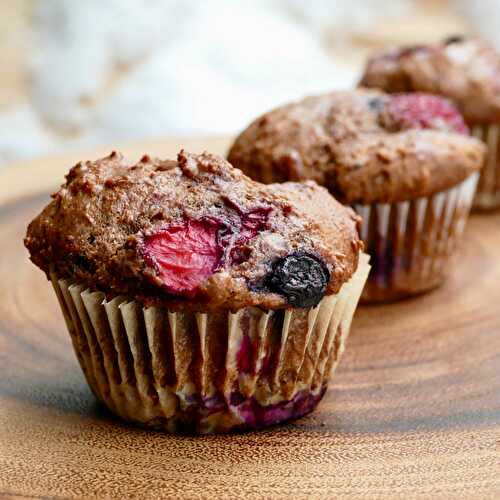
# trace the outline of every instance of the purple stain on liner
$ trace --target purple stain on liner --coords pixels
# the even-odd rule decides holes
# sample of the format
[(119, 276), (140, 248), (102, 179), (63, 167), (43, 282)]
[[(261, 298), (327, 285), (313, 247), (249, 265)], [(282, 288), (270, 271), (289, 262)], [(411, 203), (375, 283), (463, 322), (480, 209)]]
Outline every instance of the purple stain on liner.
[(240, 428), (248, 428), (257, 429), (282, 422), (294, 418), (298, 418), (312, 411), (322, 398), (326, 390), (326, 386), (316, 395), (306, 391), (299, 392), (292, 400), (286, 400), (279, 403), (264, 406), (259, 404), (253, 397), (246, 399), (235, 408), (241, 416), (245, 422)]
[[(233, 391), (229, 396), (229, 402), (220, 393), (204, 398), (197, 394), (190, 395), (185, 399), (191, 403), (173, 417), (176, 423), (177, 431), (183, 433), (195, 433), (206, 425), (209, 418), (217, 414), (231, 414), (237, 416), (239, 421), (223, 429), (226, 432), (241, 430), (255, 430), (301, 417), (313, 410), (322, 398), (326, 390), (326, 386), (316, 395), (306, 390), (299, 393), (292, 399), (269, 405), (262, 405), (253, 397), (245, 397), (240, 391)], [(157, 426), (162, 427), (167, 419), (162, 419)], [(155, 426), (152, 420), (151, 425)]]
[(255, 361), (255, 348), (248, 334), (244, 334), (241, 341), (240, 347), (236, 355), (237, 365), (239, 372), (243, 373), (247, 373), (254, 374), (255, 372), (254, 359)]
[(226, 403), (222, 394), (221, 393), (217, 393), (210, 397), (203, 399), (204, 407), (208, 410), (217, 412), (226, 409)]

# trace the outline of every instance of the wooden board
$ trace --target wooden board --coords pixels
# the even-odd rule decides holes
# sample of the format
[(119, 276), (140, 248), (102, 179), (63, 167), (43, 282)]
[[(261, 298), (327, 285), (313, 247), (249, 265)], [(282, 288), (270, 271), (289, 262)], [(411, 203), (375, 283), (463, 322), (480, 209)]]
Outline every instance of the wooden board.
[[(0, 171), (0, 231), (1, 237), (0, 278), (0, 496), (86, 497), (283, 498), (451, 498), (500, 498), (500, 214), (473, 216), (467, 231), (465, 248), (456, 264), (456, 273), (443, 288), (420, 298), (384, 307), (363, 307), (358, 310), (345, 356), (320, 407), (313, 414), (291, 424), (257, 433), (230, 436), (178, 437), (138, 429), (117, 420), (95, 402), (82, 377), (51, 288), (42, 275), (29, 261), (21, 242), (27, 223), (48, 200), (48, 190), (61, 182), (63, 173), (78, 158), (96, 157), (97, 153), (42, 160)], [(127, 147), (135, 158), (148, 151), (173, 157), (178, 147), (178, 140)], [(223, 152), (227, 140), (183, 141), (190, 150)]]

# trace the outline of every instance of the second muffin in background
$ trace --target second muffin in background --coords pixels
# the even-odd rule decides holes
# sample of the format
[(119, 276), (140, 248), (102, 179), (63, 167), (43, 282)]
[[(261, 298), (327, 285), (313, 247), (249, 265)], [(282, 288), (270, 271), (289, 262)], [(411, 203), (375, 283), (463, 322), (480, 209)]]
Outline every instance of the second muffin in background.
[(424, 94), (404, 94), (392, 96), (378, 91), (358, 90), (350, 92), (337, 92), (308, 98), (276, 109), (255, 120), (236, 140), (228, 155), (228, 160), (254, 179), (268, 183), (311, 179), (325, 186), (339, 200), (354, 207), (363, 218), (361, 235), (372, 258), (372, 272), (363, 293), (364, 300), (370, 302), (389, 301), (420, 293), (440, 285), (450, 269), (449, 259), (454, 255), (465, 226), (485, 152), (483, 143), (467, 136), (468, 130), (461, 116), (447, 100)]

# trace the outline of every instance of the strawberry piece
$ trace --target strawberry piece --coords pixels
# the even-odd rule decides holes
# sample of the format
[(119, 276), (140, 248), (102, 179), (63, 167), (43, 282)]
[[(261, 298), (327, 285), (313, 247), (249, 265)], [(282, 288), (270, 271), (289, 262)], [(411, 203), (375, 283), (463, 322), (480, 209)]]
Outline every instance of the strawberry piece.
[(246, 243), (255, 237), (260, 232), (268, 228), (268, 219), (272, 209), (271, 207), (258, 207), (245, 212), (241, 212), (240, 217), (240, 224), (239, 233), (236, 238), (231, 249), (230, 254), (231, 264), (240, 264), (249, 258), (249, 256), (245, 247)]
[(146, 263), (155, 269), (165, 288), (169, 293), (193, 298), (200, 284), (227, 262), (231, 264), (240, 264), (248, 259), (250, 250), (244, 245), (267, 227), (267, 223), (272, 207), (258, 207), (244, 212), (238, 209), (236, 215), (226, 220), (212, 216), (205, 217), (201, 220), (187, 220), (162, 228), (158, 232), (145, 236), (142, 251)]
[(218, 242), (219, 225), (209, 220), (200, 221), (188, 220), (183, 222), (171, 225), (159, 231), (144, 238), (143, 254), (147, 264), (155, 268), (167, 291), (173, 294), (193, 297), (198, 286), (216, 270), (220, 264), (223, 252)]
[(267, 226), (268, 219), (272, 209), (271, 207), (258, 207), (242, 213), (241, 216), (241, 228), (240, 235), (244, 235), (245, 238), (250, 239), (252, 238), (261, 231), (265, 229)]
[(395, 127), (399, 130), (410, 129), (433, 129), (468, 134), (469, 130), (458, 110), (453, 106), (451, 102), (441, 97), (423, 93), (410, 93), (406, 94), (397, 94), (392, 97), (388, 105), (387, 110)]

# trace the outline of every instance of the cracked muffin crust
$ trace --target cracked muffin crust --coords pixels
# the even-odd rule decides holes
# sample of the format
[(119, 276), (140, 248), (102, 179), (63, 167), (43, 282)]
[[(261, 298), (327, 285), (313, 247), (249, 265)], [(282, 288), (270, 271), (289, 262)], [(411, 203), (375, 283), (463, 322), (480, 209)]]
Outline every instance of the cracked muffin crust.
[(423, 94), (391, 95), (375, 90), (358, 90), (347, 92), (333, 92), (325, 95), (310, 97), (278, 108), (255, 120), (235, 141), (228, 154), (229, 162), (253, 178), (263, 182), (276, 182), (314, 180), (327, 188), (338, 199), (347, 204), (389, 203), (429, 196), (457, 184), (482, 167), (484, 147), (480, 141), (467, 136), (467, 129), (461, 117), (449, 102), (440, 98)]
[[(48, 275), (53, 267), (60, 278), (70, 278), (111, 295), (130, 295), (145, 305), (165, 305), (171, 310), (213, 310), (224, 308), (235, 310), (246, 306), (258, 306), (264, 309), (277, 309), (291, 306), (306, 307), (317, 304), (323, 296), (336, 293), (356, 270), (361, 243), (357, 232), (358, 218), (351, 209), (343, 207), (323, 188), (312, 182), (301, 184), (263, 185), (249, 179), (221, 158), (205, 153), (198, 155), (180, 151), (177, 161), (152, 159), (145, 155), (137, 164), (129, 164), (118, 152), (93, 162), (81, 162), (71, 169), (61, 189), (53, 195), (53, 200), (29, 226), (25, 242), (33, 262)], [(270, 278), (279, 261), (294, 257), (295, 261), (284, 263), (295, 267), (306, 266), (319, 281), (307, 287), (298, 282), (292, 292), (286, 283), (278, 284)]]

